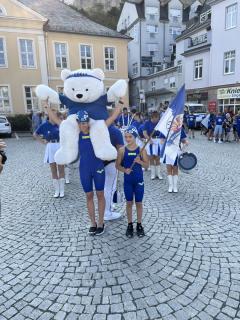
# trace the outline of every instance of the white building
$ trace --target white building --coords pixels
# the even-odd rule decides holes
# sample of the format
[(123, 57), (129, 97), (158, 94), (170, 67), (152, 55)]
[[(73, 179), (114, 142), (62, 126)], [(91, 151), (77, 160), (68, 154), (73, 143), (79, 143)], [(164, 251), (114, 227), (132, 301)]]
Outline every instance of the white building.
[(236, 39), (240, 38), (240, 0), (208, 0), (199, 13), (198, 19), (193, 19), (186, 29), (176, 40), (176, 60), (175, 65), (179, 65), (178, 81), (186, 84), (187, 96), (187, 101), (195, 101), (218, 106), (221, 111), (226, 110), (231, 110), (235, 113), (240, 107), (240, 42)]
[[(173, 67), (175, 51), (175, 38), (179, 35), (185, 27), (185, 23), (188, 19), (190, 8), (184, 8), (183, 3), (179, 0), (160, 0), (142, 0), (137, 1), (128, 1), (124, 4), (120, 18), (118, 23), (117, 30), (131, 36), (133, 40), (129, 42), (128, 51), (128, 64), (129, 76), (132, 81), (130, 83), (130, 103), (139, 106), (140, 102), (140, 91), (143, 89), (149, 92), (148, 80), (153, 73), (163, 71), (169, 67)], [(167, 88), (170, 92), (168, 97), (163, 87), (158, 87), (163, 82), (156, 80), (156, 92), (160, 92), (158, 98), (150, 101), (146, 100), (147, 106), (150, 107), (154, 103), (163, 102), (171, 97), (173, 92), (170, 89), (170, 79)], [(172, 76), (171, 83), (176, 83)], [(143, 87), (147, 82), (147, 88)], [(161, 98), (161, 92), (165, 92)], [(157, 78), (160, 78), (158, 73)]]

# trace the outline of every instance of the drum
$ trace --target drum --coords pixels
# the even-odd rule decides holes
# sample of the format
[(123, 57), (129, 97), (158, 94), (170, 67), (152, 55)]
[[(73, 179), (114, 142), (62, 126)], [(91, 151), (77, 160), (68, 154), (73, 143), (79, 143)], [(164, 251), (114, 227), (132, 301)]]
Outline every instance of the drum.
[(178, 163), (180, 170), (186, 173), (188, 173), (193, 169), (196, 167), (197, 163), (197, 158), (193, 153), (185, 152), (179, 156)]

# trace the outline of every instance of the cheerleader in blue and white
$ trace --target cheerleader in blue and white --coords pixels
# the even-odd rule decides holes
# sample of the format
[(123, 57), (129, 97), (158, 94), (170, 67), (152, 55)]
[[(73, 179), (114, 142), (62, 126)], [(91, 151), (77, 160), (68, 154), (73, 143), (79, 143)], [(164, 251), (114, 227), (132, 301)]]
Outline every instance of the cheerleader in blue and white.
[[(182, 125), (182, 121), (181, 117), (177, 118), (176, 118), (172, 126), (172, 128), (169, 134), (168, 141), (168, 148), (170, 148), (171, 153), (171, 157), (165, 154), (164, 158), (163, 159), (163, 163), (165, 163), (167, 167), (167, 172), (169, 185), (168, 190), (169, 193), (177, 193), (178, 191), (178, 176), (179, 172), (178, 165), (178, 158), (181, 153), (181, 144), (184, 145), (188, 145), (189, 143), (187, 139), (187, 136)], [(161, 132), (160, 135), (160, 141), (162, 146), (166, 142), (166, 138)], [(175, 144), (174, 141), (177, 137), (180, 133), (180, 141), (178, 145)]]
[[(150, 141), (147, 146), (147, 153), (149, 157), (150, 161), (151, 178), (152, 180), (156, 178), (156, 176), (159, 180), (163, 179), (161, 171), (160, 162), (160, 141), (159, 136), (160, 132), (159, 131), (155, 131), (150, 140)], [(144, 129), (143, 131), (144, 137), (148, 140), (152, 133), (153, 133), (154, 129), (159, 121), (159, 114), (157, 111), (153, 111), (155, 112), (152, 112), (150, 120), (147, 120), (145, 123)]]
[[(46, 145), (45, 155), (44, 159), (44, 163), (48, 163), (50, 166), (53, 182), (54, 190), (55, 188), (54, 198), (59, 198), (57, 197), (63, 198), (64, 194), (65, 174), (63, 165), (57, 165), (54, 158), (56, 151), (60, 148), (59, 139), (59, 127), (53, 120), (50, 115), (48, 120), (39, 126), (35, 132), (34, 131), (34, 136), (37, 140)], [(53, 113), (57, 116), (57, 110), (52, 110)]]

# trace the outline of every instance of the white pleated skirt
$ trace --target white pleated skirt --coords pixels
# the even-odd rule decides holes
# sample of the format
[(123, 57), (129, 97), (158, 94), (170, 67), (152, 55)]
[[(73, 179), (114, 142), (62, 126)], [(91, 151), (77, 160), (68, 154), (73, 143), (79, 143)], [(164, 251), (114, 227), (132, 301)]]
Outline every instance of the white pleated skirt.
[(160, 156), (161, 145), (160, 144), (160, 139), (158, 138), (153, 138), (153, 140), (152, 138), (153, 144), (148, 143), (146, 149), (148, 155), (151, 156)]
[(48, 164), (55, 163), (55, 159), (54, 158), (55, 154), (60, 147), (60, 143), (53, 143), (49, 142), (46, 146), (45, 154), (44, 158), (44, 162), (45, 164), (48, 163)]

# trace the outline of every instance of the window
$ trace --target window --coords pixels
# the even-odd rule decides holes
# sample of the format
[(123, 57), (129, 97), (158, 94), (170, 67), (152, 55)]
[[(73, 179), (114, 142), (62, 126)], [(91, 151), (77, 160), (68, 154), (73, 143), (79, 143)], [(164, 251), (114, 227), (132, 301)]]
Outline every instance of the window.
[(138, 73), (138, 63), (134, 63), (133, 66), (133, 75), (139, 74)]
[(105, 69), (108, 71), (115, 71), (116, 67), (115, 64), (115, 48), (113, 47), (105, 47), (104, 51), (105, 57)]
[(157, 17), (159, 16), (159, 11), (157, 7), (155, 7), (147, 6), (146, 9), (146, 18), (152, 20), (153, 20)]
[(2, 6), (0, 6), (0, 16), (6, 16), (7, 14), (6, 9)]
[(181, 22), (181, 10), (177, 9), (170, 9), (170, 20), (175, 23), (177, 23)]
[(25, 86), (24, 89), (25, 94), (25, 98), (27, 110), (27, 112), (35, 111), (39, 111), (38, 99), (35, 93), (35, 86)]
[(150, 33), (158, 33), (158, 26), (154, 25), (147, 25), (147, 32)]
[(7, 66), (6, 55), (6, 48), (4, 38), (0, 38), (0, 67), (5, 67)]
[(33, 40), (29, 39), (19, 39), (20, 57), (20, 63), (22, 68), (34, 68), (36, 67), (35, 63), (34, 48)]
[(9, 87), (7, 86), (0, 86), (0, 112), (5, 113), (9, 113), (11, 110), (10, 102), (9, 91)]
[(151, 82), (152, 90), (153, 91), (157, 90), (156, 89), (156, 82), (154, 81)]
[(92, 47), (89, 45), (80, 45), (80, 49), (81, 63), (81, 68), (84, 69), (92, 69), (93, 66), (92, 61)]
[(202, 79), (203, 67), (203, 60), (201, 59), (202, 60), (198, 60), (194, 61), (194, 80)]
[(182, 74), (182, 61), (180, 60), (178, 61), (177, 62), (177, 69), (179, 74)]
[(67, 48), (67, 44), (65, 43), (60, 43), (56, 42), (54, 43), (55, 53), (55, 64), (56, 68), (62, 69), (67, 68), (68, 68)]
[(173, 39), (174, 39), (181, 34), (182, 30), (181, 28), (177, 27), (169, 27), (169, 35), (170, 33), (173, 37)]
[[(64, 92), (64, 87), (58, 86), (57, 87), (57, 92), (63, 94)], [(60, 110), (66, 110), (66, 106), (64, 104), (60, 103)]]
[(224, 53), (224, 74), (231, 74), (235, 72), (235, 50), (227, 52)]
[(237, 3), (234, 4), (230, 6), (226, 7), (225, 21), (226, 29), (230, 29), (236, 27), (237, 25)]
[(170, 77), (169, 84), (170, 88), (175, 88), (176, 86), (175, 77)]

